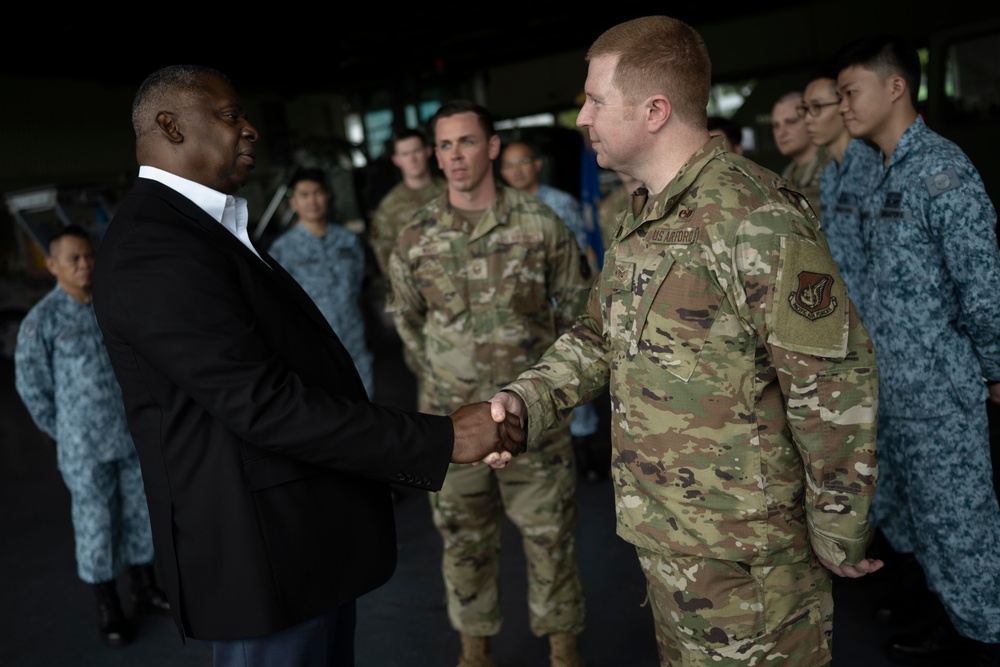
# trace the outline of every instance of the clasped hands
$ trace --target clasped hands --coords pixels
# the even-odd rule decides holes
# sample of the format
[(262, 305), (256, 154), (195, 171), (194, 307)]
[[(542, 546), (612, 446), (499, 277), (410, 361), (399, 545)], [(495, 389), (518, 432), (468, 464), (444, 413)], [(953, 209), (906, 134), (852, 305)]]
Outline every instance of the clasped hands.
[(526, 448), (527, 430), (526, 426), (527, 412), (524, 403), (515, 393), (501, 391), (490, 400), (463, 406), (450, 415), (454, 429), (454, 446), (451, 460), (455, 463), (470, 463), (477, 466), (481, 461), (494, 469), (503, 468), (514, 456), (523, 452)]

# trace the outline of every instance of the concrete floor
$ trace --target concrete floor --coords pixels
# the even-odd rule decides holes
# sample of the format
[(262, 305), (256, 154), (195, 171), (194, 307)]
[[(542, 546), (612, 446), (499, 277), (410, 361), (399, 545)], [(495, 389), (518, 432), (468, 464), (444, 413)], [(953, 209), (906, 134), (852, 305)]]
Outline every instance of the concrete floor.
[[(118, 650), (106, 649), (98, 639), (93, 594), (76, 578), (68, 495), (56, 470), (53, 445), (34, 426), (13, 389), (11, 364), (0, 363), (0, 564), (4, 576), (0, 596), (0, 667), (29, 667), (211, 667), (209, 651), (198, 641), (183, 642), (168, 617), (140, 617), (135, 642)], [(440, 572), (440, 540), (431, 523), (426, 494), (401, 489), (397, 504), (399, 565), (391, 582), (359, 600), (357, 667), (447, 667), (456, 663), (459, 642), (447, 622)], [(588, 667), (654, 667), (658, 665), (650, 612), (644, 605), (644, 582), (631, 547), (615, 535), (611, 482), (581, 483), (578, 537), (589, 619), (579, 642)], [(835, 667), (891, 667), (882, 650), (889, 633), (871, 622), (874, 601), (885, 592), (888, 580), (879, 573), (863, 580), (836, 582)], [(525, 570), (516, 532), (507, 524), (503, 539), (502, 577), (504, 629), (494, 641), (495, 656), (500, 667), (542, 667), (547, 665), (547, 642), (531, 635), (527, 627)], [(386, 335), (376, 340), (378, 402), (406, 407), (412, 403), (413, 380), (400, 361), (396, 337)]]

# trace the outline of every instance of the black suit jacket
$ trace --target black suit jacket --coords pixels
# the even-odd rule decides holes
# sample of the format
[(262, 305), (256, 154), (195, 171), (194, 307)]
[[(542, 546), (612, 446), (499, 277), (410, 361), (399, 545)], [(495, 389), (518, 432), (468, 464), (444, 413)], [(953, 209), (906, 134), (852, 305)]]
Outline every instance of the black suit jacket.
[(396, 563), (396, 538), (389, 481), (437, 491), (443, 482), (452, 451), (453, 433), (450, 418), (411, 413), (370, 403), (350, 357), (310, 298), (280, 266), (260, 250), (265, 263), (187, 198), (157, 182), (141, 178), (119, 208), (98, 248), (93, 285), (93, 304), (125, 401), (129, 425), (140, 457), (152, 525), (157, 565), (180, 632), (196, 639), (237, 639), (269, 633), (319, 615), (386, 582)]

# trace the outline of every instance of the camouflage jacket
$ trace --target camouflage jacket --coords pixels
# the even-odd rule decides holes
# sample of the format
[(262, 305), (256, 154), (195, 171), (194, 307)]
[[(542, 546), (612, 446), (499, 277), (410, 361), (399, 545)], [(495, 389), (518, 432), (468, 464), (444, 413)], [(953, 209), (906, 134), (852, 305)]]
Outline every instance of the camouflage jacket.
[(618, 227), (619, 217), (629, 205), (631, 193), (624, 184), (619, 184), (600, 201), (598, 212), (598, 221), (604, 250), (608, 249)]
[(981, 410), (988, 393), (983, 379), (1000, 380), (1000, 303), (995, 290), (1000, 278), (1000, 255), (996, 235), (997, 214), (978, 172), (965, 154), (952, 142), (934, 133), (919, 116), (903, 134), (887, 166), (877, 172), (863, 227), (869, 270), (868, 288), (862, 296), (865, 320), (879, 354), (882, 409), (886, 415), (911, 418), (942, 415), (972, 408)]
[(91, 304), (78, 302), (57, 285), (31, 309), (20, 325), (15, 350), (15, 387), (36, 425), (56, 441), (57, 465), (60, 470), (72, 470), (82, 463), (108, 462), (136, 456), (135, 448), (126, 422), (124, 405), (120, 386), (116, 378)]
[(861, 234), (862, 205), (876, 180), (880, 167), (879, 153), (860, 139), (851, 139), (841, 161), (830, 160), (820, 176), (820, 213), (821, 223), (832, 254), (847, 285), (851, 297), (865, 322), (862, 296), (867, 274), (867, 259)]
[(804, 195), (814, 210), (820, 212), (820, 177), (826, 166), (833, 158), (825, 147), (820, 147), (816, 152), (811, 160), (803, 165), (798, 165), (793, 161), (789, 162), (784, 169), (781, 176), (790, 182), (794, 188)]
[(652, 197), (638, 189), (606, 255), (604, 268), (588, 304), (588, 313), (529, 370), (507, 387), (522, 396), (528, 408), (529, 450), (538, 438), (538, 431), (574, 405), (592, 398), (610, 381), (613, 460), (618, 534), (629, 542), (648, 549), (757, 564), (786, 563), (810, 558), (810, 548), (835, 563), (861, 559), (869, 536), (868, 512), (876, 481), (877, 368), (872, 344), (854, 309), (811, 209), (782, 179), (743, 157), (727, 152), (720, 137), (696, 152), (661, 193)]
[(400, 235), (390, 260), (391, 285), (386, 307), (393, 315), (397, 330), (409, 352), (407, 359), (420, 380), (419, 410), (436, 414), (449, 414), (466, 403), (486, 400), (521, 371), (531, 366), (561, 333), (568, 330), (584, 308), (592, 278), (571, 232), (552, 210), (533, 197), (500, 185), (492, 207), (474, 228), (450, 207), (447, 192), (423, 209)]
[(369, 240), (380, 274), (388, 279), (388, 261), (399, 232), (409, 223), (417, 210), (440, 195), (446, 188), (446, 183), (443, 178), (435, 176), (430, 186), (415, 191), (401, 182), (392, 188), (380, 202), (372, 216)]

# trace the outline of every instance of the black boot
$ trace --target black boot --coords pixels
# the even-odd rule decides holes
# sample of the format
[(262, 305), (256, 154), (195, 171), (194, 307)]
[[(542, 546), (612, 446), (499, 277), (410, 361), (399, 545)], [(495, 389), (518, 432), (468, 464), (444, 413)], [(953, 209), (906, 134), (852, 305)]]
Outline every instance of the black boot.
[(131, 624), (123, 612), (117, 592), (115, 580), (92, 585), (97, 599), (98, 615), (98, 626), (102, 641), (105, 645), (115, 648), (125, 646), (132, 641), (133, 633)]
[(139, 613), (149, 613), (170, 614), (170, 607), (165, 594), (156, 584), (152, 565), (143, 565), (141, 566), (129, 566), (128, 570), (131, 580), (131, 596), (135, 611)]

